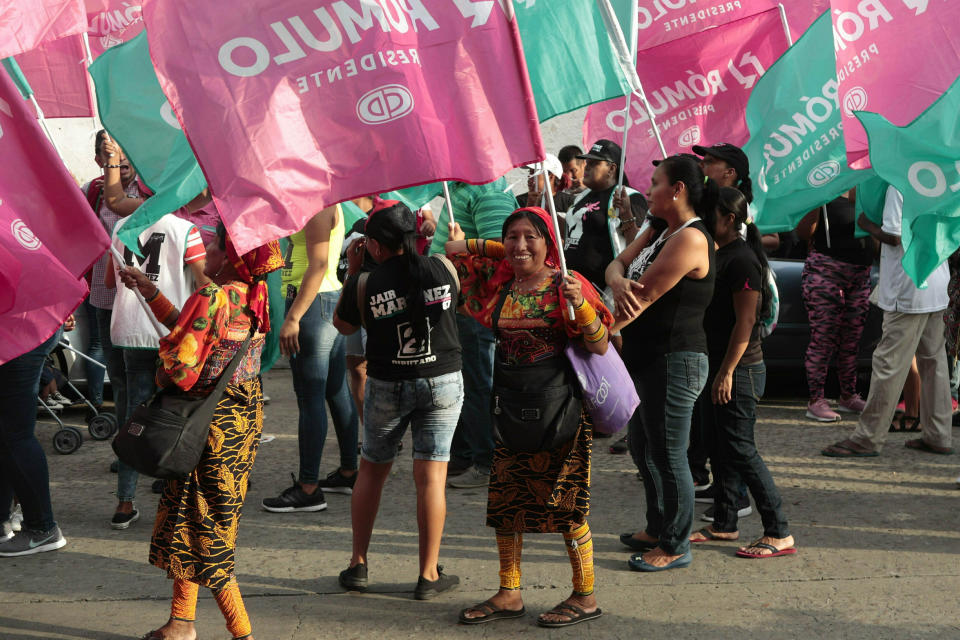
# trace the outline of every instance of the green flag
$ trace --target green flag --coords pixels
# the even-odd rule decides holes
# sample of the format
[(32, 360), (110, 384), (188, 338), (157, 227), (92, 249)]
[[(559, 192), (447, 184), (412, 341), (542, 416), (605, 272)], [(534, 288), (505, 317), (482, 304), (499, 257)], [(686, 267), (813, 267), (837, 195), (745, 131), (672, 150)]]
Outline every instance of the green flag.
[(907, 126), (897, 127), (880, 115), (868, 112), (854, 112), (867, 132), (871, 165), (876, 174), (898, 190), (903, 195), (903, 215), (901, 239), (904, 250), (903, 266), (907, 274), (920, 286), (932, 272), (960, 246), (960, 77), (943, 95)]
[(755, 199), (751, 206), (757, 226), (764, 233), (792, 231), (806, 213), (826, 203), (872, 175), (870, 171), (855, 171), (848, 168), (841, 119), (830, 13), (826, 11), (762, 76), (751, 93), (746, 110), (746, 120), (751, 138), (743, 147), (756, 177)]
[[(529, 75), (540, 122), (584, 106), (628, 94), (630, 88), (595, 0), (567, 0), (563, 2), (539, 0), (533, 2), (515, 3), (516, 15)], [(618, 17), (628, 15), (624, 7), (637, 4), (630, 0), (609, 0)], [(628, 32), (624, 30), (625, 39), (630, 40)]]
[(15, 59), (9, 56), (1, 61), (8, 74), (14, 82), (24, 99), (29, 99), (34, 92)]
[(134, 213), (120, 232), (120, 239), (135, 252), (139, 252), (137, 238), (141, 232), (165, 215), (182, 207), (199, 194), (208, 184), (157, 80), (149, 54), (145, 31), (128, 42), (108, 49), (88, 68), (95, 84), (100, 116), (108, 132), (123, 148), (141, 178), (154, 193)]

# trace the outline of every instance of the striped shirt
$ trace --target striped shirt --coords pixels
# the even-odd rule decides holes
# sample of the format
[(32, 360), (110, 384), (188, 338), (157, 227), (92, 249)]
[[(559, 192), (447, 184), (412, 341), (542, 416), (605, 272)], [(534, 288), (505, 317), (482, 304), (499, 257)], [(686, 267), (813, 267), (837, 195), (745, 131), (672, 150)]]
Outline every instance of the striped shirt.
[[(502, 177), (496, 181), (482, 185), (473, 185), (457, 182), (450, 182), (449, 187), (455, 222), (459, 224), (468, 239), (501, 239), (503, 222), (517, 207), (517, 202), (512, 193), (506, 192), (507, 186), (506, 179)], [(431, 254), (444, 253), (444, 246), (448, 238), (449, 213), (445, 202), (437, 221), (437, 226), (430, 250)]]

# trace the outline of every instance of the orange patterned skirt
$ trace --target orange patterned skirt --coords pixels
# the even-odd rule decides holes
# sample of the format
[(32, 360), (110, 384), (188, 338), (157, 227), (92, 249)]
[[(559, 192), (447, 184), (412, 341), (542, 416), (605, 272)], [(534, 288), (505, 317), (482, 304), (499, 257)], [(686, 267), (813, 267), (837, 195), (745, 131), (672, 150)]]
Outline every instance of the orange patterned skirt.
[(230, 384), (215, 410), (206, 447), (197, 468), (186, 478), (166, 482), (159, 504), (149, 554), (150, 563), (167, 571), (169, 578), (187, 580), (215, 590), (223, 589), (234, 575), (234, 550), (241, 510), (246, 495), (248, 480), (259, 444), (263, 423), (263, 406), (259, 380), (255, 379), (238, 385)]
[(577, 435), (573, 441), (553, 450), (531, 453), (511, 451), (498, 441), (495, 449), (489, 488), (486, 524), (499, 531), (522, 532), (570, 532), (584, 523), (589, 513), (590, 488), (590, 464), (592, 445), (592, 426), (589, 416), (584, 411)]

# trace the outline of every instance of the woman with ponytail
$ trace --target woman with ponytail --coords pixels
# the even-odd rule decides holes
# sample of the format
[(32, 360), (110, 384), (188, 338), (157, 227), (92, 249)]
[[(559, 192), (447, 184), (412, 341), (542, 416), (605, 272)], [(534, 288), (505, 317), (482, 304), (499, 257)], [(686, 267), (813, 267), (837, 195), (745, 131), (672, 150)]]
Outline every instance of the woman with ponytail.
[(346, 590), (365, 591), (368, 585), (368, 549), (383, 487), (408, 424), (413, 428), (414, 478), (417, 491), (417, 520), (420, 538), (419, 577), (414, 594), (417, 599), (429, 599), (458, 585), (458, 576), (444, 574), (437, 562), (446, 513), (444, 488), (451, 443), (464, 398), (460, 347), (455, 316), (460, 283), (451, 263), (442, 254), (424, 258), (418, 253), (416, 216), (398, 201), (379, 201), (365, 223), (365, 248), (377, 266), (372, 272), (351, 274), (345, 285), (332, 323), (346, 336), (366, 327), (367, 378), (364, 397), (362, 458), (352, 496), (353, 549), (349, 567), (340, 573), (339, 582)]
[[(717, 247), (717, 271), (714, 295), (706, 314), (706, 330), (709, 358), (709, 371), (704, 413), (705, 427), (714, 434), (711, 458), (715, 484), (713, 524), (691, 535), (691, 542), (739, 539), (737, 509), (741, 479), (753, 496), (764, 527), (764, 535), (736, 553), (739, 557), (766, 558), (796, 553), (782, 508), (781, 497), (764, 462), (757, 451), (754, 435), (757, 403), (764, 390), (766, 374), (757, 319), (764, 314), (770, 303), (766, 280), (768, 268), (758, 229), (748, 217), (747, 199), (740, 191), (731, 187), (723, 187), (710, 225)], [(742, 239), (741, 231), (746, 224), (746, 240)]]
[(617, 314), (615, 328), (623, 327), (623, 358), (633, 377), (641, 403), (630, 422), (628, 436), (631, 453), (643, 476), (647, 508), (645, 528), (635, 533), (624, 533), (620, 541), (638, 552), (629, 559), (630, 569), (649, 572), (686, 567), (691, 561), (689, 537), (693, 519), (694, 487), (686, 453), (694, 404), (707, 381), (707, 343), (703, 325), (705, 311), (713, 295), (715, 271), (714, 245), (703, 220), (714, 214), (718, 185), (705, 177), (695, 157), (677, 154), (656, 163), (647, 197), (655, 223), (631, 243), (606, 269), (606, 282), (614, 292)]

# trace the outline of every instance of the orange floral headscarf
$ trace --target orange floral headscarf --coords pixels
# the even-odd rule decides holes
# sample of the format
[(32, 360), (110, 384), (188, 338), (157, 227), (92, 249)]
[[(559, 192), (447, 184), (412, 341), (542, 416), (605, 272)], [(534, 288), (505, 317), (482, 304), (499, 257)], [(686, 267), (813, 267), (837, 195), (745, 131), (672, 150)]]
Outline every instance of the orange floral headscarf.
[(282, 267), (284, 262), (279, 243), (275, 240), (239, 256), (228, 234), (225, 242), (227, 257), (235, 268), (241, 279), (251, 285), (248, 295), (248, 305), (257, 321), (259, 330), (264, 333), (270, 332), (269, 311), (269, 299), (265, 275)]

